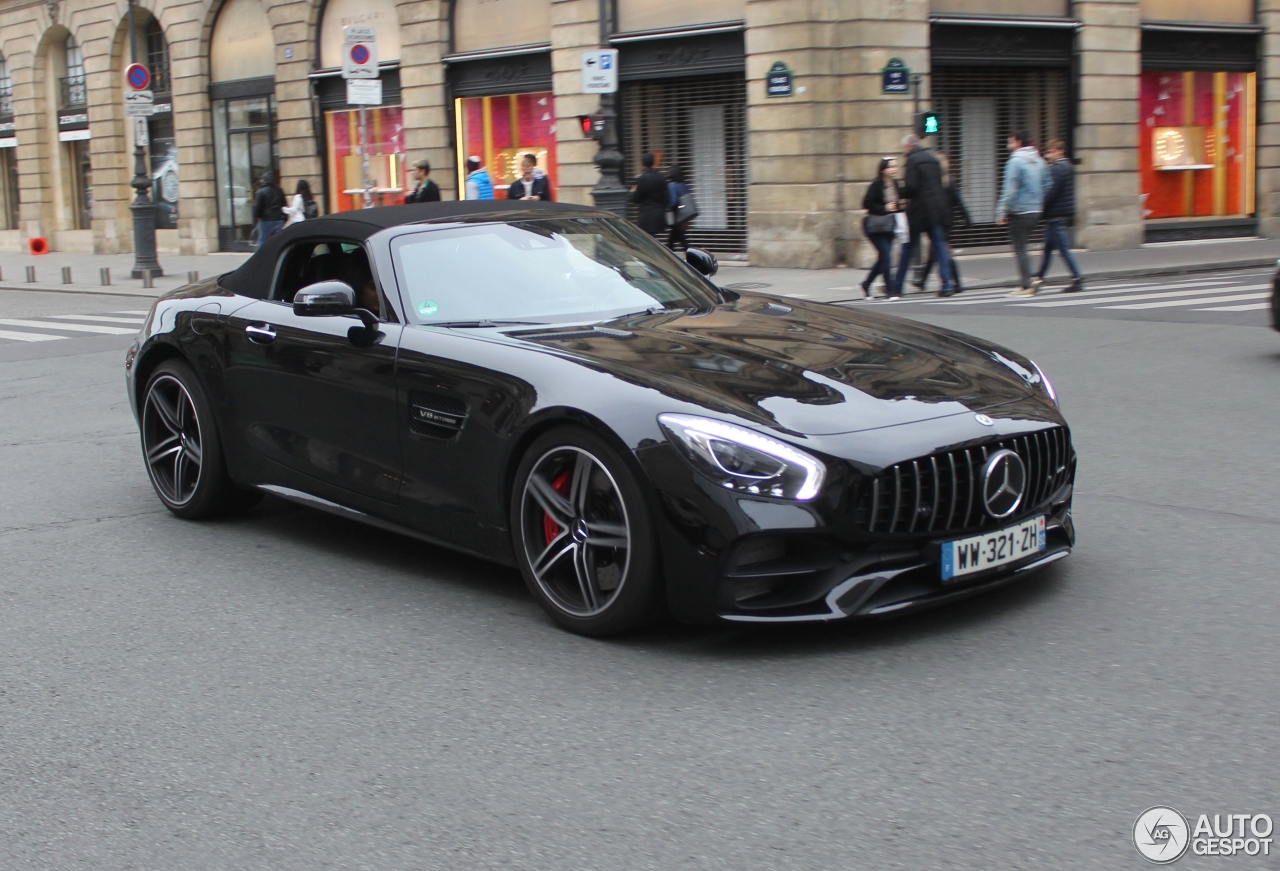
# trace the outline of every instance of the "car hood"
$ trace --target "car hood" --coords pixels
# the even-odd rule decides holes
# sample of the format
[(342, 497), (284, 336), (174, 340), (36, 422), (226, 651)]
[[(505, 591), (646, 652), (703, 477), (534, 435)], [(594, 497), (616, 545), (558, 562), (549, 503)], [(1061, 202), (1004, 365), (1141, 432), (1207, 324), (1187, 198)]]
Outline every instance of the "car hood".
[(831, 435), (924, 421), (956, 414), (988, 411), (1007, 404), (1040, 399), (1021, 372), (1035, 371), (1023, 357), (966, 337), (886, 315), (744, 293), (737, 301), (703, 311), (660, 311), (570, 327), (502, 330), (503, 342), (530, 343), (669, 396), (765, 426), (798, 434)]

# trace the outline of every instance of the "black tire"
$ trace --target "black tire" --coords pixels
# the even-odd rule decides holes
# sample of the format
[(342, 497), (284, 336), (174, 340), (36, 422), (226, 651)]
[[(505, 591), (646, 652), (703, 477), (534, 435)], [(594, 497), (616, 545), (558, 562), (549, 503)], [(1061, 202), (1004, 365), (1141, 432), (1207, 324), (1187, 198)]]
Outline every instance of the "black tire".
[(161, 501), (173, 514), (186, 519), (199, 519), (246, 507), (258, 501), (253, 492), (237, 487), (228, 476), (221, 443), (212, 411), (203, 389), (190, 366), (181, 360), (172, 359), (161, 363), (151, 375), (144, 390), (140, 413), (140, 432), (145, 466), (154, 489)]
[(660, 559), (648, 505), (633, 473), (606, 441), (588, 430), (565, 426), (543, 434), (527, 449), (516, 472), (509, 512), (515, 553), (520, 570), (532, 595), (561, 627), (579, 634), (601, 637), (637, 630), (653, 622), (664, 611), (665, 601)]

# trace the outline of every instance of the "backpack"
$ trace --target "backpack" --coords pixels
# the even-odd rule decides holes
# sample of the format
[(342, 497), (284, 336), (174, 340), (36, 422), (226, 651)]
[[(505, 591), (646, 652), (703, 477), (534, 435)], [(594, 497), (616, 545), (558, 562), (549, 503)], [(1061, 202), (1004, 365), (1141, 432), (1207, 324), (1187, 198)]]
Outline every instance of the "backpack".
[(309, 220), (318, 217), (319, 213), (317, 204), (314, 199), (310, 200), (304, 200), (304, 217)]

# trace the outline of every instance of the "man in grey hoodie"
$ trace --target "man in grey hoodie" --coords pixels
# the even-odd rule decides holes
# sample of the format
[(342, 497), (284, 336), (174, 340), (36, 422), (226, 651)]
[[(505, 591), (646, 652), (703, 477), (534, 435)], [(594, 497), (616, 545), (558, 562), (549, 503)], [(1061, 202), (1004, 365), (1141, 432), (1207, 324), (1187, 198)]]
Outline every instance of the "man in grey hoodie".
[(1041, 216), (1048, 176), (1046, 165), (1026, 132), (1020, 131), (1008, 137), (1007, 145), (1011, 154), (1004, 168), (1002, 189), (996, 208), (997, 224), (1009, 224), (1009, 233), (1017, 261), (1020, 285), (1010, 296), (1033, 296), (1038, 289), (1038, 283), (1033, 283), (1028, 247), (1030, 237)]

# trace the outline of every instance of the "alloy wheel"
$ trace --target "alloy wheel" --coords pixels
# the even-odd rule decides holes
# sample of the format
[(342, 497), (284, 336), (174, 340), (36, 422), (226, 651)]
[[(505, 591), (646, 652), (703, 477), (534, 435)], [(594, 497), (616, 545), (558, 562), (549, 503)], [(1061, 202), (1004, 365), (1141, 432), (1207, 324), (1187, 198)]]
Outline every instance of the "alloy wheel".
[(623, 497), (616, 480), (603, 463), (589, 452), (576, 446), (561, 446), (548, 451), (534, 465), (525, 479), (520, 513), (522, 541), (530, 569), (541, 590), (557, 608), (574, 617), (593, 617), (605, 611), (617, 598), (627, 578), (631, 560), (631, 530)]
[(182, 507), (193, 498), (200, 480), (203, 459), (201, 426), (193, 401), (187, 389), (177, 378), (167, 374), (157, 377), (150, 386), (142, 413), (142, 439), (148, 471), (160, 495), (173, 506)]

